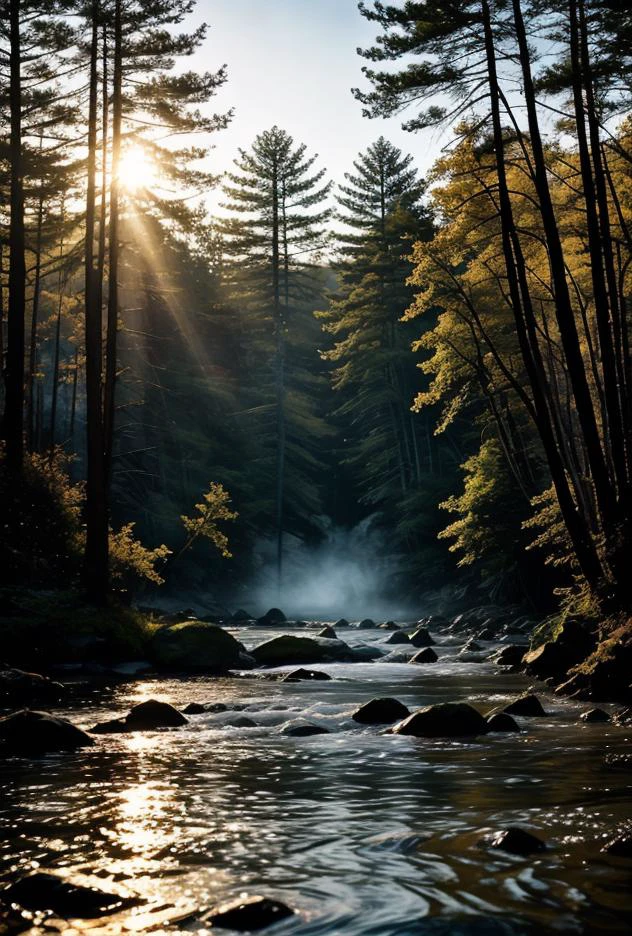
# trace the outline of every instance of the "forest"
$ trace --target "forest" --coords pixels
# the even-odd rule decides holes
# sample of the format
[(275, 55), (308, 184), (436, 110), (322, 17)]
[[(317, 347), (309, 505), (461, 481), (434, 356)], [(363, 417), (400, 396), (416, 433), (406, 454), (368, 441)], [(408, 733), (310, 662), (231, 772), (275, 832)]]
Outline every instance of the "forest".
[[(629, 932), (632, 595), (632, 6), (624, 0), (0, 0), (0, 824), (0, 934), (240, 933), (267, 930), (296, 936), (516, 936)], [(277, 88), (260, 125), (249, 118), (247, 145), (225, 143), (257, 85)], [(350, 150), (335, 115), (349, 104), (373, 137)], [(317, 124), (334, 168), (300, 132)], [(352, 58), (356, 84), (330, 92)], [(289, 82), (277, 55), (279, 37), (295, 70)], [(301, 96), (294, 118), (281, 106)], [(324, 100), (332, 127), (318, 118)]]

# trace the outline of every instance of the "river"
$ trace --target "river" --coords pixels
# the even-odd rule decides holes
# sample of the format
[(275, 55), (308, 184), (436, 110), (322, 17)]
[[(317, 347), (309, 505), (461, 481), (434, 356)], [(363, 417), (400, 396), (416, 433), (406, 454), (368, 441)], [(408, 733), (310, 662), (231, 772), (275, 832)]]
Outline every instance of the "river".
[[(69, 717), (82, 728), (123, 713), (143, 698), (159, 698), (182, 708), (190, 701), (226, 703), (228, 711), (191, 716), (188, 725), (178, 730), (99, 737), (96, 747), (76, 753), (5, 764), (0, 772), (1, 879), (35, 868), (96, 876), (101, 887), (116, 882), (150, 900), (205, 907), (247, 893), (280, 898), (298, 913), (269, 932), (286, 936), (412, 936), (416, 934), (628, 933), (632, 913), (631, 862), (600, 853), (608, 836), (630, 816), (631, 775), (605, 765), (605, 754), (632, 750), (631, 728), (579, 723), (584, 705), (538, 692), (548, 713), (544, 718), (520, 719), (522, 733), (490, 735), (470, 741), (418, 740), (356, 725), (349, 716), (357, 705), (376, 696), (395, 696), (411, 709), (437, 701), (468, 700), (485, 712), (521, 692), (528, 684), (524, 677), (500, 673), (492, 664), (455, 662), (457, 647), (439, 643), (436, 664), (353, 663), (317, 666), (334, 677), (330, 682), (286, 683), (258, 678), (147, 679), (89, 695), (74, 704)], [(519, 824), (544, 838), (549, 847), (543, 854), (522, 858), (479, 846), (485, 832)], [(284, 724), (299, 717), (329, 728), (329, 734), (291, 738), (281, 733)], [(383, 642), (384, 632), (347, 629), (339, 634), (351, 644)], [(278, 632), (254, 627), (233, 632), (249, 647)], [(229, 724), (238, 716), (251, 718), (258, 727), (240, 728)], [(201, 922), (181, 923), (181, 930), (204, 933)]]

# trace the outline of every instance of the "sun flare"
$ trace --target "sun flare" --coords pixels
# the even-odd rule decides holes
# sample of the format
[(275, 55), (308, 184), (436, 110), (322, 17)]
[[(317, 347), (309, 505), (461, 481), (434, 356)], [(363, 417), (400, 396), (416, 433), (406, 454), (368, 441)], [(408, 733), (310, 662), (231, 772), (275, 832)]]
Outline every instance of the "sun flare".
[(142, 189), (150, 189), (156, 185), (158, 180), (157, 166), (145, 149), (137, 144), (125, 149), (121, 156), (119, 172), (120, 185), (129, 192), (136, 192)]

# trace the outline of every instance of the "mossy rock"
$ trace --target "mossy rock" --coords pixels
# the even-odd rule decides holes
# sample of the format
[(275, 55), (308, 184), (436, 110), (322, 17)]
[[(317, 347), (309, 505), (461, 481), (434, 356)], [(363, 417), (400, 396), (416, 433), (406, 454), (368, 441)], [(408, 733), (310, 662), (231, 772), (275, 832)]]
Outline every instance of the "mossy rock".
[(217, 625), (198, 621), (186, 621), (159, 630), (153, 637), (150, 647), (153, 663), (164, 669), (180, 669), (220, 673), (226, 672), (232, 667), (243, 666), (245, 649), (232, 635)]
[(318, 637), (307, 637), (291, 635), (281, 635), (262, 644), (250, 652), (258, 664), (272, 666), (339, 661), (348, 661), (353, 659), (353, 653), (344, 641)]

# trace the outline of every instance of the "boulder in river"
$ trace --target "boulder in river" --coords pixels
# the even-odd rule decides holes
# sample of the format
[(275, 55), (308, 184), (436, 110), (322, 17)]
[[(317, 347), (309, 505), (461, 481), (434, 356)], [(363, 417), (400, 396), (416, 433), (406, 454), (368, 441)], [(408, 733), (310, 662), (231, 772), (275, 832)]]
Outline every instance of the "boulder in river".
[(231, 621), (235, 623), (245, 623), (253, 619), (249, 613), (243, 609), (239, 609), (233, 613), (231, 617)]
[(218, 625), (197, 621), (187, 621), (159, 629), (151, 640), (151, 651), (155, 663), (163, 669), (179, 669), (217, 673), (225, 673), (232, 667), (248, 666), (248, 657), (242, 644), (229, 633)]
[(375, 622), (371, 619), (367, 618), (361, 620), (358, 625), (357, 625), (359, 629), (366, 629), (375, 628), (376, 626)]
[(541, 852), (546, 849), (546, 844), (543, 840), (531, 833), (518, 827), (513, 826), (492, 834), (483, 839), (480, 844), (492, 848), (508, 852), (512, 854), (524, 856), (534, 853)]
[(206, 712), (206, 708), (204, 704), (197, 702), (191, 702), (186, 705), (182, 711), (184, 715), (190, 715), (201, 714)]
[(350, 625), (349, 621), (344, 618), (342, 618), (337, 621), (336, 621), (334, 625), (334, 629), (343, 628), (349, 627)]
[(467, 703), (459, 702), (448, 702), (428, 706), (416, 711), (393, 728), (393, 733), (421, 737), (449, 737), (472, 736), (483, 734), (487, 732), (487, 723), (480, 713), (472, 706)]
[(409, 638), (411, 644), (418, 648), (428, 647), (434, 645), (435, 643), (426, 626), (422, 626), (417, 628)]
[(309, 681), (326, 681), (331, 680), (331, 676), (325, 672), (300, 668), (285, 675), (282, 680), (284, 682)]
[(66, 687), (44, 676), (0, 664), (0, 707), (14, 708), (19, 706), (58, 701), (64, 698), (67, 693)]
[(488, 732), (519, 732), (520, 728), (514, 719), (510, 715), (505, 712), (501, 712), (490, 715), (486, 720)]
[(141, 731), (172, 727), (179, 727), (187, 723), (186, 717), (174, 707), (168, 703), (154, 699), (150, 699), (138, 704), (131, 709), (125, 720), (129, 731)]
[(60, 751), (72, 751), (79, 748), (93, 745), (94, 741), (88, 734), (65, 719), (44, 712), (25, 709), (0, 719), (0, 755), (11, 756), (36, 755)]
[(393, 632), (382, 642), (385, 644), (404, 644), (409, 645), (411, 641), (410, 640), (407, 634), (402, 631), (398, 630)]
[(409, 644), (407, 647), (400, 647), (389, 652), (386, 656), (382, 657), (381, 662), (386, 663), (409, 663), (412, 658), (416, 653), (416, 649)]
[(233, 716), (224, 724), (229, 727), (242, 728), (253, 728), (258, 727), (257, 722), (246, 716)]
[(93, 727), (89, 729), (91, 734), (116, 734), (129, 732), (130, 730), (125, 720), (121, 718), (112, 719), (97, 723)]
[(312, 723), (300, 722), (292, 722), (284, 726), (281, 730), (281, 734), (293, 737), (305, 737), (323, 734), (330, 733), (326, 727)]
[(530, 717), (541, 717), (547, 715), (536, 695), (532, 694), (526, 694), (517, 698), (502, 709), (502, 711), (508, 714)]
[(478, 644), (474, 638), (469, 638), (463, 646), (461, 653), (477, 653), (482, 652), (483, 648)]
[(325, 638), (300, 636), (286, 634), (274, 638), (261, 644), (250, 652), (258, 664), (265, 666), (280, 666), (288, 664), (297, 664), (342, 661), (350, 661), (354, 659), (354, 654), (350, 647), (342, 641)]
[(257, 623), (261, 625), (276, 625), (285, 623), (287, 619), (285, 614), (281, 609), (273, 607), (268, 610), (263, 616), (257, 619)]
[(603, 723), (611, 721), (610, 715), (602, 709), (598, 708), (593, 708), (581, 713), (580, 718), (583, 722), (588, 724), (597, 723)]
[(260, 896), (253, 896), (222, 905), (203, 916), (203, 923), (216, 927), (241, 932), (247, 932), (256, 931), (277, 923), (293, 915), (294, 911), (281, 902)]
[(331, 639), (338, 639), (335, 630), (329, 625), (325, 625), (317, 634), (318, 637), (323, 637)]
[(42, 872), (38, 872), (22, 877), (0, 893), (0, 898), (7, 904), (14, 903), (29, 911), (51, 910), (61, 918), (95, 918), (115, 913), (140, 903), (138, 898), (111, 893), (67, 881), (54, 874)]
[(415, 664), (433, 663), (438, 661), (438, 657), (434, 650), (430, 647), (425, 648), (420, 650), (411, 658), (409, 662)]
[(388, 697), (382, 698), (375, 698), (364, 704), (354, 711), (352, 715), (353, 720), (361, 724), (390, 724), (403, 719), (410, 715), (409, 709), (397, 699)]
[(513, 644), (509, 644), (501, 648), (490, 658), (490, 662), (504, 666), (519, 666), (527, 649), (526, 647)]

